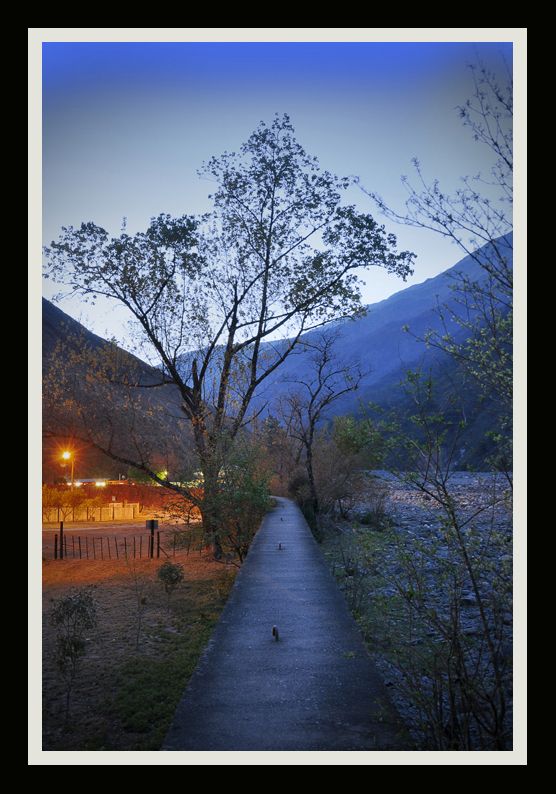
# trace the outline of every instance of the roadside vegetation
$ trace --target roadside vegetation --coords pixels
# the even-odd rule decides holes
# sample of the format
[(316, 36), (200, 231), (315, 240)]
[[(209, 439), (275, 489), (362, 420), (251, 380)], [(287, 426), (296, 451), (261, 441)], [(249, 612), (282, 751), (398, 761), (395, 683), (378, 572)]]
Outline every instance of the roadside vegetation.
[[(61, 561), (44, 563), (43, 748), (50, 750), (156, 750), (160, 748), (178, 702), (217, 621), (234, 580), (236, 568), (216, 563), (208, 555), (184, 554), (177, 557), (184, 570), (184, 579), (173, 588), (170, 600), (158, 577), (160, 562), (147, 560), (111, 562)], [(72, 667), (64, 657), (61, 669), (57, 623), (60, 606), (76, 596), (81, 603), (83, 593), (92, 594), (96, 608), (96, 625), (89, 624), (79, 638), (78, 664)], [(71, 700), (67, 697), (70, 672), (71, 676)]]

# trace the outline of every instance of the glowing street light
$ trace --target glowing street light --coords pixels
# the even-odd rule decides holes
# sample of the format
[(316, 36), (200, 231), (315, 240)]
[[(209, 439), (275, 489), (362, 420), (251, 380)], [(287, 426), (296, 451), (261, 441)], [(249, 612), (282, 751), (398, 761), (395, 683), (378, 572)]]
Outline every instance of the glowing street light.
[(74, 454), (70, 451), (67, 450), (62, 453), (62, 459), (67, 461), (71, 459), (71, 488), (75, 487), (74, 486)]

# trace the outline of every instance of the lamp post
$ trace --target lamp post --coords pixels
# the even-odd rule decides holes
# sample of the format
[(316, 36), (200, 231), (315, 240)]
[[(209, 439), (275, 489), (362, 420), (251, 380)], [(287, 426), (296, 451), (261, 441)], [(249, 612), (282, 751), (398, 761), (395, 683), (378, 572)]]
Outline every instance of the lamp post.
[(62, 458), (67, 461), (67, 460), (71, 460), (71, 487), (73, 490), (74, 484), (74, 456), (72, 452), (68, 451), (64, 451), (62, 454)]

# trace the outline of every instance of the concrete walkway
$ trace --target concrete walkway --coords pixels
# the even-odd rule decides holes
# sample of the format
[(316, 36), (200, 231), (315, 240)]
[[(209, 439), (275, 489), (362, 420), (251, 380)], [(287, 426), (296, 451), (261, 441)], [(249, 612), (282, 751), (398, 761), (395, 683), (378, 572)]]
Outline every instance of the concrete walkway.
[[(365, 650), (359, 631), (298, 507), (289, 500), (280, 498), (276, 509), (266, 517), (254, 541), (219, 622), (184, 695), (162, 749), (169, 750), (370, 750), (403, 748), (403, 732), (382, 683)], [(272, 626), (278, 627), (279, 641), (272, 637)]]

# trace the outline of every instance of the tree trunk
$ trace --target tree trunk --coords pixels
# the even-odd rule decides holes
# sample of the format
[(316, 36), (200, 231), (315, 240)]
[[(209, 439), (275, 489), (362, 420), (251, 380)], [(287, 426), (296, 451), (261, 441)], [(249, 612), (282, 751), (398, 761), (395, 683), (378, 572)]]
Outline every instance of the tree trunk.
[(214, 558), (218, 560), (222, 558), (222, 547), (220, 536), (221, 523), (219, 519), (218, 500), (218, 475), (214, 473), (210, 464), (206, 464), (203, 470), (204, 482), (204, 489), (203, 498), (200, 508), (203, 526), (203, 533), (207, 544), (212, 547)]
[(314, 478), (312, 449), (309, 445), (307, 448), (306, 461), (306, 467), (309, 483), (311, 501), (311, 505), (316, 518), (319, 512), (319, 502)]
[(219, 534), (218, 522), (214, 520), (214, 514), (210, 511), (205, 511), (203, 507), (201, 509), (201, 513), (203, 525), (203, 531), (207, 544), (211, 546), (212, 548), (214, 559), (219, 560), (222, 558), (223, 554), (222, 546)]

